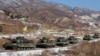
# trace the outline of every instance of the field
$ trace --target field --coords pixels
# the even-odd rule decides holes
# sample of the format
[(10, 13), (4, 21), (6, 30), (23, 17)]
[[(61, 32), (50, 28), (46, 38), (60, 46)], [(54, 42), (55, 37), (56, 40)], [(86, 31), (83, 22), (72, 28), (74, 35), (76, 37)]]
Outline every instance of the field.
[[(41, 55), (34, 55), (37, 56), (100, 56), (100, 47), (99, 49), (100, 45), (100, 41), (96, 41), (98, 42), (84, 42), (79, 45), (72, 48), (70, 49), (72, 50), (64, 51), (60, 51), (57, 53), (53, 53), (47, 50), (43, 51)], [(2, 48), (2, 44), (5, 42), (7, 42), (7, 40), (1, 39), (0, 40), (0, 48)], [(31, 52), (30, 55), (27, 56), (32, 56)]]

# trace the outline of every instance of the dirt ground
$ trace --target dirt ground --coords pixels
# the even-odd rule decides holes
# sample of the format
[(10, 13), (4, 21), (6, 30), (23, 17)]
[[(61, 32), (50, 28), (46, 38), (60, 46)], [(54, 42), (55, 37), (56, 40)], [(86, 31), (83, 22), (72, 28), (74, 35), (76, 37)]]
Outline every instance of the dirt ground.
[(73, 50), (67, 51), (62, 52), (67, 56), (67, 55), (72, 56), (80, 56), (78, 55), (83, 56), (81, 55), (86, 56), (100, 56), (100, 41), (91, 43), (85, 42), (80, 45), (77, 47), (76, 46)]

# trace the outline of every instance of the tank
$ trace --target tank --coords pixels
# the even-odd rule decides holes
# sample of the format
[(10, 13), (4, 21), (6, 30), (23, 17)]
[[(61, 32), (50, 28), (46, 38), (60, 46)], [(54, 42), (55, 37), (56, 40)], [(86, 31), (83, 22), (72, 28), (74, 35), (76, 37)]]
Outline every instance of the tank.
[(73, 44), (78, 43), (78, 39), (73, 36), (69, 36), (67, 39), (67, 40), (69, 44)]
[(57, 46), (56, 45), (54, 40), (50, 40), (49, 38), (45, 37), (44, 36), (41, 40), (40, 38), (36, 45), (37, 47), (41, 48), (45, 48)]
[(93, 38), (100, 38), (99, 33), (95, 33), (93, 36)]
[(68, 41), (65, 41), (67, 40), (63, 37), (58, 37), (56, 40), (56, 45), (59, 46), (63, 46), (68, 45)]
[(5, 39), (9, 40), (9, 42), (7, 43), (5, 43), (2, 45), (5, 50), (25, 50), (34, 49), (35, 48), (35, 44), (34, 43), (32, 40), (28, 40), (26, 39), (22, 36), (18, 36), (18, 37), (15, 38), (17, 39), (4, 38)]
[(86, 34), (83, 38), (83, 40), (92, 40), (93, 38), (88, 34)]

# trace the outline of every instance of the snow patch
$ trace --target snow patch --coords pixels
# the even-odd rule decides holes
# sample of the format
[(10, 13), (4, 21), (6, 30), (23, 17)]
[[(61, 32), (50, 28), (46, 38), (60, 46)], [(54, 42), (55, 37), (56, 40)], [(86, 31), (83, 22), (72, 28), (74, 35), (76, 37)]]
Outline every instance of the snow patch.
[(99, 18), (97, 17), (100, 16), (100, 14), (91, 14), (91, 17), (95, 18)]
[(31, 55), (32, 56), (37, 55), (41, 55), (43, 51), (47, 50), (54, 53), (58, 53), (60, 51), (69, 50), (69, 47), (68, 49), (69, 45), (68, 47), (59, 47), (46, 49), (34, 50), (23, 51), (19, 51), (7, 52), (2, 52), (1, 51), (0, 56), (27, 56)]
[(89, 41), (89, 43), (100, 41), (100, 37), (99, 39), (97, 39)]
[(94, 19), (91, 17), (86, 15), (82, 16), (79, 16), (82, 18), (80, 19), (89, 20)]
[(89, 23), (90, 26), (97, 27), (95, 24), (96, 23), (90, 22)]
[(2, 10), (0, 10), (0, 13), (6, 13)]

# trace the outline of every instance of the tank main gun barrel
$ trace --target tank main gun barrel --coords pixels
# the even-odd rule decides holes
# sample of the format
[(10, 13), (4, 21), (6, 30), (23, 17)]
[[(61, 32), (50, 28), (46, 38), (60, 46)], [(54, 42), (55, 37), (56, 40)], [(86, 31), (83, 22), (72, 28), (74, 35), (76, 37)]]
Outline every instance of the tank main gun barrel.
[(6, 39), (12, 41), (12, 39), (3, 37), (1, 38)]

